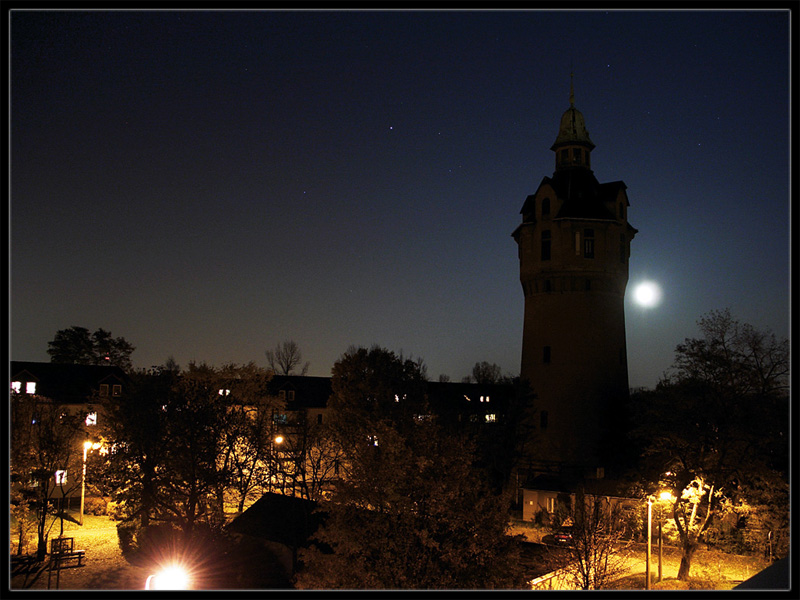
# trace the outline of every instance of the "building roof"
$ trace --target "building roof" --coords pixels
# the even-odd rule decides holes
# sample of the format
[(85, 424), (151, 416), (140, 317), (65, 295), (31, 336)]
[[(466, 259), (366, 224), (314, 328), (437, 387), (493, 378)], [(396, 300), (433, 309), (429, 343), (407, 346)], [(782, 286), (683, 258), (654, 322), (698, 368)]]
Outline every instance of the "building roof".
[(790, 582), (790, 571), (789, 556), (779, 560), (745, 581), (733, 588), (735, 590), (745, 589), (756, 590), (787, 590), (791, 589)]
[(291, 411), (307, 408), (325, 408), (331, 393), (331, 377), (314, 377), (294, 375), (275, 375), (269, 382), (269, 392), (276, 395), (281, 391), (295, 391), (294, 400), (287, 403), (287, 409)]
[(122, 385), (128, 380), (125, 372), (119, 367), (107, 365), (89, 365), (18, 361), (10, 361), (10, 381), (27, 381), (36, 382), (36, 395), (46, 397), (63, 404), (74, 404), (85, 403), (91, 398), (92, 394), (103, 383)]
[(318, 503), (301, 498), (274, 493), (266, 493), (257, 501), (228, 525), (227, 529), (233, 532), (247, 535), (282, 544), (291, 548), (297, 548), (305, 546), (324, 519), (324, 513), (314, 512)]

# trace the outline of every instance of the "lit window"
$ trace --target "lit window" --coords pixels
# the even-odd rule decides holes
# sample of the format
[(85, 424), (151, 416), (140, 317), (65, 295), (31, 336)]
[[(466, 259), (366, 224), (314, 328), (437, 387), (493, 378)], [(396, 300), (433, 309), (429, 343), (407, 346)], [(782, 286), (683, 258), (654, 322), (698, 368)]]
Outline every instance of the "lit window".
[(93, 413), (89, 413), (86, 417), (85, 424), (87, 426), (93, 426), (97, 424), (97, 414), (98, 413), (94, 412)]
[(547, 512), (552, 513), (556, 512), (555, 511), (555, 498), (553, 497), (550, 497), (546, 498), (546, 508)]
[(36, 382), (26, 382), (26, 393), (29, 394), (35, 394), (36, 392)]
[(112, 388), (112, 395), (115, 396), (120, 396), (121, 394), (121, 385), (113, 385)]
[(218, 392), (220, 396), (226, 396), (230, 395), (230, 390), (228, 389), (220, 389)]
[(100, 387), (100, 395), (105, 397), (108, 396), (109, 392), (109, 385), (107, 384), (101, 384)]
[(67, 483), (67, 470), (57, 470), (55, 473), (55, 481), (56, 485), (63, 485)]
[(496, 422), (496, 414), (491, 413), (493, 414), (487, 414), (485, 415), (485, 419), (486, 423), (491, 423)]
[(279, 413), (274, 415), (274, 422), (277, 424), (287, 424), (288, 420), (288, 418), (287, 414)]
[(11, 382), (11, 391), (15, 393), (20, 393), (21, 391), (21, 382), (19, 381), (15, 381)]

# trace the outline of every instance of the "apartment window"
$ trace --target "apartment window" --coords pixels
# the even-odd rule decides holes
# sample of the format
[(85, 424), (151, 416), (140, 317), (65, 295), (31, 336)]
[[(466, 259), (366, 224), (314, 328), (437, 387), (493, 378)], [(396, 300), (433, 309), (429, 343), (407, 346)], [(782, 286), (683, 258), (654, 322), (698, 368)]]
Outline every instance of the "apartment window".
[(85, 425), (88, 426), (95, 426), (97, 423), (97, 414), (98, 413), (95, 412), (87, 414), (85, 421)]
[(546, 499), (546, 509), (548, 513), (555, 513), (556, 499), (555, 497), (549, 497), (547, 498)]
[(278, 413), (273, 416), (274, 423), (283, 425), (287, 424), (288, 420), (288, 415), (284, 413)]
[(113, 385), (112, 388), (112, 395), (115, 396), (120, 396), (121, 394), (122, 386), (120, 385)]
[(294, 401), (295, 397), (295, 391), (293, 390), (288, 390), (288, 401)]
[(490, 413), (485, 415), (485, 419), (486, 423), (492, 423), (496, 422), (496, 414)]
[(591, 289), (591, 280), (589, 279), (585, 279), (585, 291), (590, 291)]
[(542, 232), (541, 237), (541, 260), (550, 260), (551, 256), (551, 233), (548, 229)]
[(594, 258), (594, 229), (584, 229), (584, 258)]
[(575, 255), (579, 257), (581, 250), (580, 236), (580, 232), (576, 231), (575, 234)]
[(278, 394), (280, 400), (285, 401), (286, 399), (286, 391), (284, 390), (280, 390)]
[(57, 470), (55, 473), (55, 481), (56, 485), (63, 485), (67, 483), (67, 470)]
[(548, 365), (551, 361), (551, 346), (544, 346), (543, 349), (543, 362)]
[(36, 382), (26, 382), (26, 393), (32, 395), (36, 393)]
[(543, 409), (540, 413), (540, 428), (545, 430), (548, 426), (548, 411), (544, 410)]
[(542, 201), (541, 210), (542, 215), (549, 215), (550, 213), (550, 199), (545, 197)]
[(21, 382), (19, 381), (12, 381), (11, 384), (11, 391), (14, 393), (20, 393), (21, 391)]
[(548, 279), (544, 281), (544, 292), (551, 292), (552, 288), (551, 280)]
[(109, 396), (109, 385), (107, 384), (100, 384), (100, 396), (105, 397)]

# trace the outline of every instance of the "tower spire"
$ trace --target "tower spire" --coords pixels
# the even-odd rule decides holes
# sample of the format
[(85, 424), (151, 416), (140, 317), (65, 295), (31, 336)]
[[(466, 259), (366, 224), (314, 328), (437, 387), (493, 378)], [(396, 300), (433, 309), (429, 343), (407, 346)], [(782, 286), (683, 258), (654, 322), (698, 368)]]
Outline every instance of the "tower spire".
[(574, 108), (574, 86), (573, 82), (574, 72), (570, 72), (570, 95), (569, 99), (571, 108)]

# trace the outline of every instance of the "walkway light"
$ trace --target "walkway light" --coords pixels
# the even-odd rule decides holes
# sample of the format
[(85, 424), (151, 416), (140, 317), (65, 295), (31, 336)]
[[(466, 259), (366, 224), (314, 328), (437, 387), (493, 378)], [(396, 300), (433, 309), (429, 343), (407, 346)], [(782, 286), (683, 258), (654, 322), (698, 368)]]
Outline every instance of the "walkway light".
[(83, 461), (82, 472), (81, 495), (79, 523), (82, 527), (83, 522), (85, 499), (85, 486), (86, 470), (87, 452), (91, 449), (97, 449), (101, 447), (101, 443), (94, 443), (87, 440), (83, 445)]

